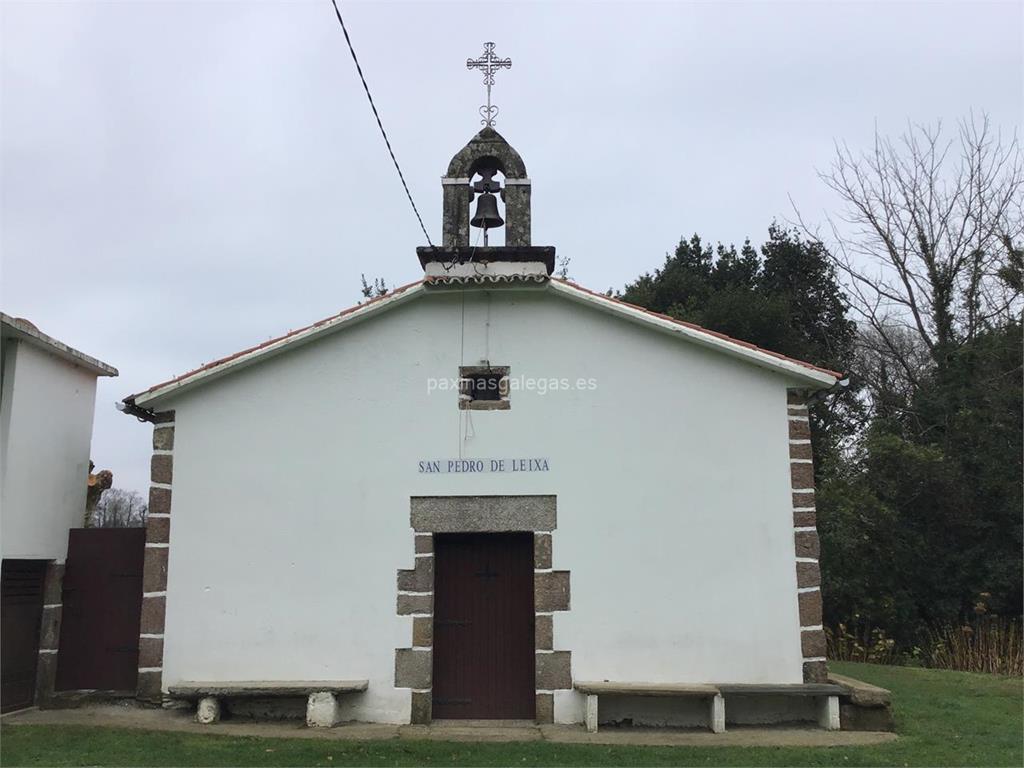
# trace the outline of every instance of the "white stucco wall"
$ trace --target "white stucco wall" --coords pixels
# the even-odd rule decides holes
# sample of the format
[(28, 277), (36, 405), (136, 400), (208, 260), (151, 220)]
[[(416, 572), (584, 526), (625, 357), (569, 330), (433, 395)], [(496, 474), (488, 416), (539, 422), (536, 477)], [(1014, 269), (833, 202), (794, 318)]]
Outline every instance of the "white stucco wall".
[[(556, 494), (559, 524), (553, 538), (554, 568), (571, 570), (572, 611), (554, 614), (555, 648), (571, 650), (575, 678), (646, 681), (801, 682), (802, 676), (789, 473), (784, 377), (542, 292), (467, 292), (464, 337), (460, 295), (428, 295), (363, 323), (158, 404), (158, 410), (176, 408), (173, 497), (163, 687), (185, 680), (326, 679), (370, 678), (369, 688), (349, 714), (364, 720), (408, 721), (409, 691), (393, 687), (394, 649), (411, 645), (411, 618), (395, 615), (396, 569), (413, 567), (410, 495)], [(513, 390), (511, 411), (470, 412), (472, 438), (461, 440), (465, 457), (546, 457), (552, 470), (533, 474), (418, 475), (418, 460), (460, 454), (460, 414), (454, 391), (428, 393), (427, 377), (455, 378), (462, 364), (510, 365), (512, 377), (594, 379), (597, 389), (543, 394)], [(556, 696), (557, 719), (580, 720), (582, 699), (567, 691)]]
[(27, 343), (4, 339), (5, 364), (0, 423), (0, 545), (3, 558), (54, 559), (61, 562), (66, 558), (69, 528), (81, 525), (84, 512), (96, 389), (96, 375)]

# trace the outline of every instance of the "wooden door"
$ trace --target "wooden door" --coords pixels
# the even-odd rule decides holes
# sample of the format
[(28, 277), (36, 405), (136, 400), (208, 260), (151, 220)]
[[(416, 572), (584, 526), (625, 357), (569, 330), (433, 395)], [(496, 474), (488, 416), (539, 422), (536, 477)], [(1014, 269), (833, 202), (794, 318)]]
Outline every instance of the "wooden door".
[(433, 719), (535, 719), (535, 660), (533, 578), (533, 533), (509, 533), (505, 534), (440, 534), (435, 536), (434, 641), (433, 660)]
[(63, 584), (63, 613), (56, 685), (57, 690), (89, 689), (127, 691), (136, 689), (139, 651), (144, 552), (146, 532), (144, 528), (112, 528), (108, 529), (71, 529), (69, 537), (69, 549)]
[(7, 712), (33, 706), (39, 643), (39, 636), (47, 561), (4, 559), (0, 568), (0, 711)]

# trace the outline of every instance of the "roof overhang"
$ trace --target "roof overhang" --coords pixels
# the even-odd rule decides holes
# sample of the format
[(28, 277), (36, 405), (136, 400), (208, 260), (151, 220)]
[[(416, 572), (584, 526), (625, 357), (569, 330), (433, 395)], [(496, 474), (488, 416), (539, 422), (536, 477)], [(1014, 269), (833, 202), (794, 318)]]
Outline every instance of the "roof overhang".
[(281, 353), (287, 349), (300, 346), (324, 335), (338, 331), (413, 299), (424, 290), (423, 280), (397, 289), (384, 296), (356, 306), (326, 319), (229, 356), (216, 360), (188, 373), (157, 385), (143, 392), (125, 397), (123, 403), (147, 410), (166, 397), (177, 394)]
[(117, 377), (118, 373), (117, 369), (70, 346), (40, 331), (29, 322), (0, 312), (0, 335), (4, 339), (11, 339), (31, 345), (98, 376)]
[(130, 413), (148, 412), (165, 399), (311, 341), (324, 335), (336, 332), (416, 298), (426, 291), (510, 289), (550, 290), (561, 296), (632, 322), (663, 332), (786, 376), (807, 389), (816, 390), (831, 388), (842, 378), (842, 374), (772, 352), (730, 337), (593, 292), (565, 280), (547, 278), (538, 284), (527, 280), (500, 281), (495, 279), (476, 281), (471, 284), (449, 285), (447, 281), (426, 279), (399, 288), (386, 295), (346, 310), (334, 316), (229, 356), (213, 361), (200, 368), (123, 399)]
[(553, 279), (549, 282), (550, 290), (569, 299), (630, 321), (642, 324), (708, 348), (799, 380), (808, 389), (826, 389), (836, 385), (843, 375), (808, 363), (760, 348), (756, 346), (701, 327), (644, 309), (589, 290), (565, 280)]

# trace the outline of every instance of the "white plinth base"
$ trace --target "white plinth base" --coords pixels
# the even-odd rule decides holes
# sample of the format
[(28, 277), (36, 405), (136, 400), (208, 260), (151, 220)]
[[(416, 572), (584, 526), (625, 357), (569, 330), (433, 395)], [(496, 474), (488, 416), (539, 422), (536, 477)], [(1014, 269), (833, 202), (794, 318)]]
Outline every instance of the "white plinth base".
[(330, 692), (314, 692), (309, 695), (307, 703), (306, 723), (308, 727), (332, 727), (339, 722), (339, 707), (336, 695)]
[(198, 702), (196, 713), (196, 721), (202, 724), (210, 724), (218, 722), (221, 716), (221, 707), (219, 699), (215, 697), (202, 697)]
[(585, 718), (587, 731), (593, 733), (598, 731), (598, 695), (587, 695), (586, 700), (586, 713)]
[(818, 704), (819, 710), (818, 714), (819, 724), (822, 728), (832, 731), (840, 730), (839, 700), (838, 696), (827, 696), (820, 699)]
[(712, 697), (710, 707), (710, 727), (713, 733), (724, 733), (726, 729), (725, 724), (725, 702), (724, 698), (721, 694), (717, 694)]

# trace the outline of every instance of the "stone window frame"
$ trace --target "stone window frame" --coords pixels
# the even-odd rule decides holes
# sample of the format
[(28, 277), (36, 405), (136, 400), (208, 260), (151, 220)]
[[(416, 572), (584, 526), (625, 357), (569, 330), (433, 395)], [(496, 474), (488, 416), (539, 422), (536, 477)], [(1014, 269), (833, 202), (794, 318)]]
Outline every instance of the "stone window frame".
[[(484, 365), (480, 366), (459, 366), (459, 410), (509, 410), (511, 406), (510, 401), (509, 366), (499, 366)], [(477, 375), (501, 375), (499, 383), (499, 400), (471, 400), (471, 379)]]
[(570, 571), (553, 569), (552, 551), (553, 533), (557, 526), (557, 497), (553, 495), (521, 495), (517, 496), (448, 496), (410, 497), (410, 520), (414, 535), (414, 568), (397, 570), (397, 614), (413, 618), (411, 647), (395, 649), (395, 688), (411, 688), (411, 723), (428, 725), (432, 720), (434, 535), (446, 533), (485, 533), (532, 532), (534, 539), (534, 589), (536, 722), (544, 724), (554, 721), (554, 691), (572, 689), (571, 651), (554, 649), (554, 613), (570, 610)]

